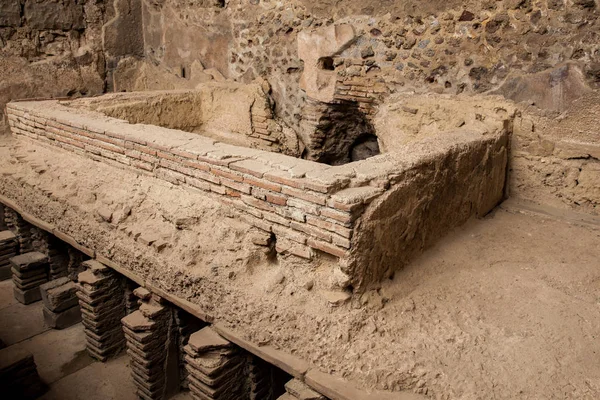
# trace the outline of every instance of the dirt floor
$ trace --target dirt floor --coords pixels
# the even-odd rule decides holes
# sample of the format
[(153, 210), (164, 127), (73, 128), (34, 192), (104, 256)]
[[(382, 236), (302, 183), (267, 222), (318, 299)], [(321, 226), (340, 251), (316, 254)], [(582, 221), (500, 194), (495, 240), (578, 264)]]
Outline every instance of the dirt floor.
[[(473, 221), (453, 232), (408, 267), (397, 273), (393, 279), (339, 307), (331, 307), (323, 294), (327, 285), (319, 280), (319, 269), (330, 268), (330, 263), (309, 266), (287, 259), (268, 262), (259, 248), (250, 244), (248, 231), (229, 209), (205, 195), (66, 153), (23, 143), (16, 149), (10, 141), (0, 148), (0, 192), (22, 204), (31, 212), (100, 251), (160, 287), (201, 306), (218, 321), (242, 333), (255, 343), (272, 345), (309, 361), (313, 367), (348, 379), (362, 386), (396, 391), (409, 390), (437, 399), (600, 399), (600, 339), (600, 231), (596, 224), (581, 225), (558, 219), (500, 208), (483, 220)], [(166, 232), (171, 247), (162, 252), (139, 245), (135, 238), (147, 231)], [(101, 207), (110, 207), (115, 219), (110, 224), (97, 215)], [(124, 207), (130, 207), (130, 217), (119, 220)]]
[[(48, 386), (48, 391), (39, 399), (50, 400), (137, 400), (134, 383), (128, 366), (129, 358), (125, 353), (105, 363), (97, 362), (89, 357), (85, 349), (85, 337), (81, 323), (63, 330), (54, 330), (44, 326), (41, 301), (26, 306), (19, 303), (13, 297), (13, 284), (11, 280), (0, 282), (0, 338), (8, 346), (13, 346), (25, 349), (33, 354), (39, 375)], [(189, 393), (181, 393), (174, 398), (178, 400), (191, 400)]]

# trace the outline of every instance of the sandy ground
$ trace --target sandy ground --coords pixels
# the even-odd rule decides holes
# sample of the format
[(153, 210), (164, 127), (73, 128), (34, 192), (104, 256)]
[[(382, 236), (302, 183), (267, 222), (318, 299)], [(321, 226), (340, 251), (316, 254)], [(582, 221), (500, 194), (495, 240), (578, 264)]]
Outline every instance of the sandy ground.
[[(352, 380), (360, 386), (391, 390), (409, 390), (439, 399), (600, 399), (600, 339), (600, 232), (592, 226), (580, 226), (546, 217), (498, 210), (484, 220), (473, 221), (456, 230), (389, 281), (340, 307), (332, 308), (321, 294), (327, 285), (319, 280), (319, 272), (331, 266), (324, 259), (309, 265), (282, 258), (270, 263), (258, 247), (251, 245), (247, 228), (228, 208), (205, 195), (84, 159), (71, 153), (24, 144), (15, 149), (9, 140), (0, 150), (0, 191), (34, 213), (157, 285), (195, 303), (211, 313), (217, 321), (234, 328), (256, 343), (266, 343), (300, 356), (319, 369)], [(171, 247), (162, 252), (140, 245), (135, 236), (147, 231), (164, 233)], [(115, 218), (110, 224), (98, 217), (97, 210), (109, 206)], [(124, 207), (131, 207), (131, 215), (121, 220), (119, 216)], [(314, 289), (306, 290), (306, 280), (314, 280)]]
[[(8, 345), (25, 349), (33, 354), (39, 375), (48, 386), (48, 390), (40, 399), (51, 400), (138, 400), (129, 368), (129, 358), (125, 353), (105, 363), (97, 362), (89, 357), (85, 349), (85, 337), (82, 324), (77, 324), (63, 330), (53, 330), (44, 326), (41, 301), (25, 306), (17, 302), (12, 295), (13, 287), (12, 280), (0, 282), (0, 338)], [(177, 395), (174, 400), (191, 400), (190, 394), (185, 392)], [(21, 329), (25, 325), (32, 329)]]

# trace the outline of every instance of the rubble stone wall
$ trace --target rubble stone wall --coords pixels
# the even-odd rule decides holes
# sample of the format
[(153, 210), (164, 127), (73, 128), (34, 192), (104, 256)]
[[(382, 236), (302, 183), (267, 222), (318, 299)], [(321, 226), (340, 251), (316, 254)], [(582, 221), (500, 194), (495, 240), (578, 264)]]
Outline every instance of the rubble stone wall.
[[(551, 113), (537, 125), (562, 128), (556, 119), (578, 99), (600, 88), (600, 6), (596, 0), (511, 0), (478, 2), (465, 0), (419, 2), (410, 0), (322, 2), (257, 0), (251, 1), (232, 0), (219, 5), (206, 2), (182, 3), (172, 0), (143, 4), (145, 39), (143, 65), (123, 62), (120, 66), (122, 74), (142, 83), (141, 87), (156, 89), (163, 87), (196, 87), (195, 75), (182, 77), (181, 71), (196, 63), (207, 69), (217, 69), (223, 77), (248, 83), (258, 77), (268, 80), (272, 88), (276, 116), (282, 119), (306, 145), (308, 158), (335, 164), (339, 159), (324, 153), (339, 139), (336, 130), (331, 127), (359, 114), (364, 122), (344, 129), (354, 139), (369, 131), (369, 122), (391, 94), (434, 93), (441, 94), (495, 94), (513, 102)], [(528, 160), (517, 159), (511, 178), (517, 179), (511, 195), (580, 211), (595, 212), (595, 202), (563, 194), (574, 181), (564, 182), (563, 171), (571, 171), (570, 161), (556, 158), (557, 168), (550, 184), (541, 171), (548, 169), (531, 153)], [(332, 26), (348, 26), (353, 29), (337, 36), (339, 46), (318, 46), (309, 39), (315, 35), (323, 41), (330, 41)], [(318, 76), (314, 87), (323, 88), (314, 92), (302, 84), (307, 76)], [(332, 88), (331, 97), (325, 102), (319, 94)], [(302, 42), (307, 40), (311, 51), (308, 57), (303, 51)], [(536, 112), (528, 110), (523, 117), (537, 120)], [(589, 133), (586, 142), (598, 141), (595, 133)], [(528, 141), (538, 141), (536, 134), (526, 133)], [(532, 185), (538, 188), (534, 197), (526, 187)], [(556, 129), (558, 137), (569, 134)], [(531, 166), (522, 169), (524, 161)]]

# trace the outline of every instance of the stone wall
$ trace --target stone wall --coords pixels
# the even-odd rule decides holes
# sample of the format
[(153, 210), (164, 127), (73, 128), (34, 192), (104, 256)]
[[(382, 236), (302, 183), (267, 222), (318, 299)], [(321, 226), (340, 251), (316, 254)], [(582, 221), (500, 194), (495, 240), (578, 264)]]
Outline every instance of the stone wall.
[(3, 0), (0, 4), (0, 96), (0, 134), (5, 128), (4, 105), (12, 99), (55, 97), (74, 97), (96, 95), (111, 89), (110, 80), (113, 68), (123, 56), (142, 55), (141, 4), (137, 2), (138, 12), (136, 16), (136, 0)]
[[(468, 1), (463, 0), (420, 2), (409, 0), (323, 2), (258, 0), (231, 0), (226, 2), (162, 0), (142, 3), (144, 42), (143, 57), (123, 57), (116, 68), (115, 83), (127, 89), (134, 81), (137, 89), (185, 88), (196, 87), (206, 71), (217, 78), (248, 82), (260, 77), (270, 82), (275, 114), (305, 143), (305, 158), (336, 164), (347, 162), (353, 145), (363, 137), (373, 134), (372, 119), (391, 94), (433, 93), (440, 94), (493, 94), (555, 115), (545, 117), (547, 126), (557, 126), (556, 117), (582, 96), (600, 88), (600, 7), (596, 0), (539, 0)], [(515, 174), (525, 173), (522, 179), (544, 187), (537, 174), (531, 175), (527, 169), (515, 168)], [(543, 191), (540, 201), (555, 203), (559, 189)], [(558, 205), (585, 211), (576, 202), (562, 197)], [(519, 194), (519, 184), (512, 193)]]
[(0, 5), (0, 68), (3, 72), (0, 76), (0, 119), (3, 119), (5, 103), (11, 99), (40, 97), (85, 95), (102, 93), (104, 89), (104, 60), (101, 48), (101, 29), (105, 12), (103, 2), (70, 0), (4, 0)]

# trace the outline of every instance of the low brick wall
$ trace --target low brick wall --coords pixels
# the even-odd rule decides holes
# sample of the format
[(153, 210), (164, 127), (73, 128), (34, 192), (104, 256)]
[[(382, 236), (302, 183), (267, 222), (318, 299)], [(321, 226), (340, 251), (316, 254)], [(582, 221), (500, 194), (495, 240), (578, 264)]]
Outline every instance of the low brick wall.
[[(402, 152), (385, 154), (362, 161), (335, 167), (273, 153), (224, 144), (196, 134), (150, 125), (132, 124), (94, 112), (69, 108), (56, 101), (14, 102), (7, 105), (8, 120), (13, 134), (23, 136), (104, 162), (132, 168), (178, 185), (186, 185), (215, 195), (241, 212), (244, 219), (252, 226), (276, 235), (278, 251), (309, 259), (318, 250), (342, 259), (342, 268), (356, 286), (381, 278), (380, 266), (375, 273), (356, 266), (356, 261), (365, 259), (360, 254), (371, 254), (372, 250), (358, 248), (369, 241), (357, 233), (367, 226), (372, 229), (365, 219), (374, 213), (367, 212), (374, 201), (378, 210), (389, 209), (392, 216), (395, 209), (405, 209), (411, 205), (396, 202), (397, 195), (385, 195), (414, 189), (414, 185), (406, 185), (405, 180), (421, 169), (435, 172), (435, 186), (446, 193), (445, 185), (459, 181), (468, 186), (469, 182), (455, 177), (464, 171), (444, 163), (449, 160), (458, 166), (465, 158), (470, 164), (482, 161), (483, 168), (464, 172), (464, 176), (481, 181), (497, 168), (504, 172), (506, 163), (493, 165), (494, 160), (486, 155), (502, 139), (497, 135), (484, 136), (470, 132), (449, 133), (443, 137), (408, 146)], [(482, 197), (471, 196), (466, 200), (476, 205), (465, 211), (467, 216), (480, 213)], [(502, 182), (485, 188), (493, 191), (494, 199), (500, 197), (504, 186)], [(450, 222), (442, 224), (445, 228), (462, 223), (464, 219), (449, 218)], [(451, 191), (448, 199), (461, 198), (461, 191)], [(404, 237), (397, 240), (412, 242), (414, 237)], [(390, 197), (393, 203), (381, 203)], [(415, 218), (430, 218), (425, 214)], [(404, 247), (393, 245), (393, 250)], [(421, 179), (418, 184), (427, 185)], [(423, 225), (418, 220), (415, 226)]]
[[(111, 161), (140, 170), (175, 184), (183, 184), (222, 196), (243, 213), (250, 224), (289, 240), (287, 251), (302, 257), (311, 258), (311, 247), (342, 258), (350, 248), (353, 224), (359, 214), (358, 209), (383, 191), (381, 188), (368, 186), (361, 188), (361, 197), (352, 196), (356, 189), (348, 189), (352, 176), (350, 169), (342, 173), (329, 166), (277, 154), (219, 143), (196, 134), (148, 125), (132, 125), (120, 120), (100, 116), (96, 113), (79, 110), (71, 110), (55, 101), (10, 103), (6, 108), (12, 132), (100, 160)], [(365, 197), (363, 193), (372, 193)]]

